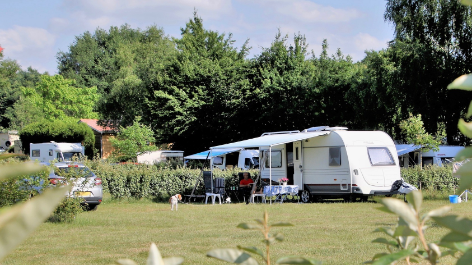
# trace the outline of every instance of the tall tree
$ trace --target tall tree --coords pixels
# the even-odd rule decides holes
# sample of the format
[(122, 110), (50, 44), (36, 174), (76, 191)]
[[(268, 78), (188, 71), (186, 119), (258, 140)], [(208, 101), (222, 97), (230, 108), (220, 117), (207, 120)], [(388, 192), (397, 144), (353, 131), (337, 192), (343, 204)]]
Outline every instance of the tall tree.
[(450, 144), (466, 141), (457, 131), (457, 121), (471, 97), (463, 91), (447, 91), (446, 87), (455, 77), (472, 70), (472, 27), (471, 7), (462, 6), (457, 0), (389, 0), (386, 6), (385, 19), (395, 25), (395, 38), (391, 43), (391, 60), (399, 68), (396, 87), (405, 97), (402, 106), (403, 110), (410, 109), (415, 113), (420, 113), (424, 119), (425, 127), (428, 132), (433, 133), (437, 131), (438, 124), (445, 123), (447, 137)]
[(235, 108), (241, 102), (243, 90), (234, 89), (246, 80), (240, 73), (245, 64), (244, 58), (248, 50), (245, 43), (239, 52), (234, 45), (231, 34), (228, 37), (217, 32), (204, 29), (202, 19), (195, 13), (193, 18), (181, 29), (182, 39), (174, 39), (178, 52), (163, 72), (159, 76), (159, 82), (148, 102), (152, 112), (151, 121), (159, 142), (175, 142), (174, 148), (187, 150), (193, 152), (220, 143), (226, 142), (233, 136), (235, 126), (232, 125)]
[(51, 76), (47, 75), (42, 75), (40, 81), (35, 88), (27, 87), (22, 88), (25, 98), (31, 105), (40, 109), (44, 115), (44, 118), (51, 120), (61, 120), (69, 118), (74, 118), (78, 119), (83, 118), (97, 118), (98, 114), (93, 111), (99, 96), (98, 96), (96, 87), (86, 88), (81, 88), (75, 87), (75, 80), (65, 79), (60, 75)]
[(68, 78), (77, 80), (77, 84), (82, 87), (91, 87), (96, 86), (101, 97), (98, 103), (98, 110), (103, 118), (117, 121), (124, 126), (132, 124), (135, 116), (143, 116), (144, 121), (148, 115), (148, 107), (144, 103), (158, 84), (158, 76), (163, 70), (166, 64), (175, 52), (174, 45), (169, 37), (165, 36), (164, 31), (153, 25), (145, 30), (133, 29), (127, 24), (120, 27), (112, 27), (107, 31), (99, 28), (93, 33), (87, 32), (77, 37), (75, 41), (69, 48), (69, 52), (61, 52), (57, 55), (59, 62), (59, 73)]

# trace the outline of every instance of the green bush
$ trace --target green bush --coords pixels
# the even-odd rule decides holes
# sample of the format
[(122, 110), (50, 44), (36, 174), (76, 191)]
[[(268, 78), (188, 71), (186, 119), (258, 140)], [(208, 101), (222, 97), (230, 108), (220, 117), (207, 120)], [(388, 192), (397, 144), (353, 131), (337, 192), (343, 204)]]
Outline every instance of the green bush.
[[(97, 160), (87, 162), (89, 167), (93, 170), (96, 175), (102, 179), (102, 185), (104, 189), (109, 192), (112, 197), (117, 199), (128, 198), (155, 198), (159, 200), (164, 201), (174, 194), (190, 194), (195, 185), (197, 178), (202, 178), (200, 169), (193, 169), (178, 167), (174, 169), (171, 167), (163, 167), (160, 165), (130, 164), (113, 164)], [(214, 178), (225, 178), (225, 184), (227, 188), (236, 185), (240, 169), (228, 170), (223, 171), (215, 168), (214, 173)], [(204, 185), (202, 180), (196, 190), (195, 194), (204, 194)], [(257, 170), (250, 170), (252, 176), (255, 177), (259, 174)]]
[(86, 148), (87, 154), (91, 155), (89, 151), (92, 150), (95, 142), (95, 137), (93, 131), (87, 124), (83, 123), (56, 121), (42, 120), (25, 126), (19, 133), (22, 144), (23, 150), (28, 155), (30, 151), (29, 149), (30, 143), (40, 143), (53, 141), (60, 142), (83, 143)]
[[(6, 179), (0, 180), (0, 207), (10, 206), (15, 204), (21, 202), (25, 201), (36, 195), (45, 188), (48, 184), (48, 173), (49, 173), (47, 169), (43, 169), (43, 170), (31, 176), (27, 175), (21, 175)], [(12, 161), (6, 162), (2, 161), (1, 164), (16, 164), (16, 161)]]
[(452, 175), (452, 166), (446, 166), (442, 167), (434, 166), (427, 166), (422, 169), (418, 167), (402, 168), (401, 171), (401, 175), (405, 182), (409, 183), (416, 186), (417, 188), (429, 190), (451, 190), (458, 186), (458, 179)]
[(68, 222), (66, 223), (72, 222), (77, 214), (83, 211), (82, 205), (80, 204), (84, 201), (83, 200), (82, 198), (77, 198), (67, 197), (61, 202), (51, 215), (48, 220), (50, 222)]

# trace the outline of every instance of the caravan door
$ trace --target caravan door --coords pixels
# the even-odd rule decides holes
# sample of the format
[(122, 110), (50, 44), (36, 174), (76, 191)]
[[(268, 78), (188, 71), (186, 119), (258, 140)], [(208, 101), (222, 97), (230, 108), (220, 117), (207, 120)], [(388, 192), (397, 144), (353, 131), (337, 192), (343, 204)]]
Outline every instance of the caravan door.
[(297, 142), (293, 142), (293, 161), (294, 167), (293, 180), (293, 184), (298, 186), (301, 191), (303, 189), (303, 185), (302, 176), (303, 175), (302, 154), (301, 141), (295, 141)]

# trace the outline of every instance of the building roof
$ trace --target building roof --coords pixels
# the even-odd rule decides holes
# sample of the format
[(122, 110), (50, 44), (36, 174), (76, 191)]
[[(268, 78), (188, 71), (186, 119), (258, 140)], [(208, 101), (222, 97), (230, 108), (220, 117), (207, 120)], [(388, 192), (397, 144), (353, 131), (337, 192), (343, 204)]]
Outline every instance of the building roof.
[[(86, 123), (87, 125), (95, 131), (99, 133), (115, 133), (117, 132), (116, 127), (112, 126), (110, 122), (106, 121), (101, 121), (97, 119), (80, 119), (80, 122)], [(106, 123), (106, 126), (101, 125), (102, 123)]]

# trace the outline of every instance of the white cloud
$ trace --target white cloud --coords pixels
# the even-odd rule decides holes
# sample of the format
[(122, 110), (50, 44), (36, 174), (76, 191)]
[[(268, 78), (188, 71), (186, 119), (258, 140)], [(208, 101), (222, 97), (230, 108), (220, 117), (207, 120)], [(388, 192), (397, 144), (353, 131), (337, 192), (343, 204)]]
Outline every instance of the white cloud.
[(387, 40), (380, 40), (375, 37), (370, 35), (366, 33), (358, 33), (354, 38), (354, 43), (358, 50), (380, 50), (386, 48), (387, 48)]
[(5, 30), (0, 30), (0, 43), (4, 49), (3, 53), (5, 57), (15, 60), (25, 69), (30, 66), (32, 66), (40, 71), (44, 71), (48, 70), (43, 64), (41, 60), (48, 60), (55, 55), (54, 46), (56, 37), (45, 29), (39, 28), (17, 26), (13, 26), (12, 28)]

